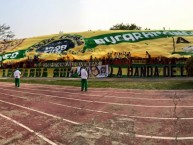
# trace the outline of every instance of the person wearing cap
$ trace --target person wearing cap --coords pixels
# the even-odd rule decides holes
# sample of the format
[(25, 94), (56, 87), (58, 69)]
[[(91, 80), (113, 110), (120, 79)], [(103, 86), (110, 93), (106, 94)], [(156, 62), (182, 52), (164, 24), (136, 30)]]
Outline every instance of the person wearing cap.
[(21, 71), (20, 73), (19, 69), (16, 69), (14, 72), (15, 83), (15, 87), (20, 87), (20, 81)]
[(85, 68), (86, 67), (82, 67), (80, 72), (81, 80), (81, 91), (85, 91), (83, 90), (87, 91), (88, 85), (87, 78), (88, 80), (88, 74)]

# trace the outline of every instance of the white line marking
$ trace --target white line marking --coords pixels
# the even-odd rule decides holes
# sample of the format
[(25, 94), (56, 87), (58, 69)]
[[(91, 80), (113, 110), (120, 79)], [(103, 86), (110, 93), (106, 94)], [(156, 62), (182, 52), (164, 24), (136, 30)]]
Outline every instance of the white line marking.
[[(173, 99), (159, 99), (147, 98), (133, 97), (121, 97), (110, 95), (106, 96), (108, 95), (100, 95), (86, 94), (82, 94), (81, 95), (85, 96), (102, 97), (101, 96), (105, 98), (110, 98), (125, 99), (140, 100), (155, 101), (173, 101)], [(49, 92), (60, 92), (61, 94), (61, 91), (57, 91), (53, 90), (52, 91), (48, 90), (41, 90), (29, 88), (23, 88), (21, 89), (28, 90), (35, 90)], [(65, 89), (65, 93), (77, 95), (80, 95), (80, 94), (80, 93), (67, 92)], [(187, 100), (191, 101), (192, 100), (193, 102), (193, 99), (184, 99), (182, 100)], [(2, 89), (1, 87), (0, 89)], [(4, 87), (3, 89), (5, 89)]]
[[(135, 137), (139, 138), (152, 139), (156, 139), (161, 140), (159, 139), (164, 140), (193, 140), (193, 137), (176, 137), (178, 138), (174, 137), (171, 137), (157, 136), (143, 135), (139, 134), (135, 134), (134, 133)], [(128, 133), (118, 132), (123, 135), (131, 135)], [(95, 127), (101, 130), (104, 130), (104, 128), (99, 127)]]
[(57, 145), (57, 144), (45, 137), (39, 133), (38, 133), (26, 126), (13, 119), (10, 118), (0, 113), (0, 116), (16, 124), (21, 127), (26, 129), (27, 130), (32, 133), (36, 133), (34, 134), (48, 143), (52, 145)]
[[(109, 102), (95, 101), (80, 99), (71, 98), (67, 97), (61, 97), (53, 95), (42, 94), (38, 93), (32, 93), (28, 92), (18, 91), (13, 90), (5, 89), (0, 88), (0, 89), (5, 90), (13, 91), (23, 93), (25, 93), (39, 95), (48, 96), (52, 98), (59, 98), (64, 99), (77, 101), (84, 102), (94, 103), (105, 104), (113, 105), (126, 106), (137, 107), (152, 108), (173, 108), (174, 106), (151, 106), (145, 105), (129, 104), (117, 103)], [(193, 108), (193, 106), (176, 106), (178, 108)], [(2, 93), (0, 92), (1, 94), (5, 94), (7, 93)], [(7, 95), (9, 95), (8, 93)]]
[[(46, 113), (33, 109), (19, 105), (12, 103), (1, 100), (0, 101), (1, 102), (15, 106), (29, 110), (43, 114), (49, 116), (54, 117), (52, 118), (62, 119), (62, 120), (73, 124), (80, 125), (80, 123), (67, 120), (68, 119), (64, 119), (60, 117)], [(173, 137), (167, 137), (153, 136), (149, 136), (137, 134), (135, 134), (135, 137), (144, 138), (159, 139), (171, 140), (175, 140), (177, 138)], [(193, 137), (179, 137), (177, 139), (179, 138), (179, 140), (192, 140), (193, 138)], [(100, 129), (102, 128), (96, 127)]]
[[(175, 120), (178, 118), (168, 118), (154, 117), (150, 117), (146, 116), (148, 117), (138, 116), (130, 116), (122, 114), (122, 115), (115, 113), (107, 112), (103, 111), (99, 111), (90, 109), (87, 109), (76, 107), (66, 105), (52, 102), (49, 102), (49, 103), (62, 106), (68, 107), (76, 109), (81, 109), (89, 111), (94, 111), (100, 113), (107, 113), (105, 114), (110, 113), (114, 115), (123, 116), (133, 118), (144, 119), (148, 119), (163, 120)], [(193, 120), (193, 118), (179, 118), (177, 119), (184, 120)], [(8, 94), (4, 93), (1, 93), (0, 91), (0, 94), (8, 95), (14, 97), (16, 96)], [(22, 99), (26, 99), (27, 98), (21, 97)]]
[[(144, 119), (148, 119), (163, 120), (176, 120), (176, 118), (166, 118), (154, 117), (150, 117), (136, 116), (130, 116), (122, 114), (123, 115), (120, 114), (108, 112), (103, 111), (99, 111), (90, 109), (87, 109), (76, 107), (66, 105), (52, 102), (49, 102), (49, 103), (61, 106), (63, 106), (76, 109), (80, 109), (90, 111), (94, 111), (100, 113), (107, 113), (105, 114), (109, 113), (115, 115), (127, 117), (133, 118)], [(184, 120), (193, 120), (193, 118), (179, 118), (177, 119)], [(0, 94), (8, 95), (14, 97), (16, 97), (14, 95), (3, 93), (0, 92)], [(27, 99), (27, 96), (26, 98), (22, 97), (20, 98), (25, 99)]]
[(118, 116), (128, 117), (131, 118), (146, 119), (150, 119), (165, 120), (178, 120), (176, 119), (181, 120), (193, 120), (193, 118), (166, 118), (154, 117), (150, 117), (136, 116), (132, 116), (121, 114), (114, 113), (103, 111), (88, 109), (76, 107), (71, 106), (58, 103), (50, 102), (49, 103), (57, 105), (66, 107), (71, 108), (77, 109), (80, 110), (84, 110), (94, 112), (102, 113), (106, 114), (110, 114)]
[[(169, 140), (176, 140), (176, 137), (166, 137), (156, 136), (152, 136), (144, 135), (137, 134), (134, 136), (140, 138), (144, 138), (148, 139), (146, 138), (151, 139), (156, 139)], [(193, 140), (193, 137), (177, 137), (177, 140)]]
[(0, 101), (1, 102), (15, 106), (25, 109), (32, 111), (37, 112), (41, 114), (43, 114), (47, 116), (54, 117), (52, 118), (60, 119), (67, 122), (77, 125), (79, 125), (79, 123), (69, 120), (63, 118), (50, 114), (37, 110), (29, 108), (30, 107), (26, 107), (19, 105), (9, 102), (1, 100)]
[[(122, 115), (120, 116), (126, 116), (132, 118), (146, 119), (150, 119), (165, 120), (176, 120), (176, 118), (167, 118), (153, 117), (148, 117), (138, 116), (134, 116)], [(58, 105), (63, 106), (69, 107), (77, 109), (84, 109), (82, 108), (81, 108), (70, 106), (57, 103), (49, 102), (50, 103)], [(181, 120), (193, 120), (193, 118), (178, 118)], [(0, 94), (8, 95), (14, 97), (16, 97), (14, 95), (3, 93), (0, 92)], [(107, 112), (94, 110), (94, 111), (104, 113), (109, 113), (111, 112)], [(93, 111), (90, 109), (86, 109), (84, 110)], [(120, 114), (113, 113), (115, 114), (113, 115), (120, 115)], [(22, 99), (26, 99), (27, 98), (21, 97)], [(56, 97), (59, 98), (64, 98), (62, 97)]]

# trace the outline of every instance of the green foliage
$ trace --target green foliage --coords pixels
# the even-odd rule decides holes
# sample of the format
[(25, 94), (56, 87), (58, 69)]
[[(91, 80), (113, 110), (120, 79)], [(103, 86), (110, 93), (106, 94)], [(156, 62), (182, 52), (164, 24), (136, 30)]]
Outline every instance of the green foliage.
[(117, 24), (110, 28), (110, 30), (141, 30), (141, 27), (140, 27), (133, 23), (131, 24), (126, 24), (120, 23), (122, 24)]
[(188, 76), (193, 76), (193, 56), (191, 56), (191, 57), (187, 59), (185, 66), (187, 73)]

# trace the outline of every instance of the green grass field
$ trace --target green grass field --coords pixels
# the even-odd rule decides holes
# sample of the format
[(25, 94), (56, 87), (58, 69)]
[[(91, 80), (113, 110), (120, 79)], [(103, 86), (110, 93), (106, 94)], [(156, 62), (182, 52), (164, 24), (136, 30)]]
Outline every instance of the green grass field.
[[(89, 88), (111, 88), (130, 89), (149, 89), (168, 90), (175, 90), (186, 89), (188, 90), (193, 89), (193, 78), (186, 77), (184, 78), (142, 78), (144, 79), (138, 78), (114, 78), (94, 79), (89, 79), (88, 82)], [(39, 84), (57, 85), (70, 86), (80, 87), (80, 79), (62, 78), (21, 78), (21, 85), (22, 87), (22, 83)], [(0, 79), (0, 82), (12, 82), (14, 86), (14, 79), (12, 78), (8, 78), (6, 79)]]

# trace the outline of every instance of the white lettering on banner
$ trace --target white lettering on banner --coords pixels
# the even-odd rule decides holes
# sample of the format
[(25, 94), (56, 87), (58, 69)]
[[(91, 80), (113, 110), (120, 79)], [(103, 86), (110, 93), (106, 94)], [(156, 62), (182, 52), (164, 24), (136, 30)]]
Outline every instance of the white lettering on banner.
[(105, 44), (105, 41), (102, 39), (94, 39), (95, 43), (98, 44)]
[(184, 32), (182, 32), (182, 35), (190, 35), (188, 33)]
[(193, 46), (189, 46), (182, 48), (184, 52), (185, 51), (187, 54), (189, 52), (193, 52)]
[(162, 32), (150, 32), (155, 36), (159, 36), (161, 33)]
[(176, 35), (172, 32), (168, 32), (168, 34), (172, 35)]
[(174, 35), (183, 35), (182, 32), (173, 32)]
[(143, 39), (143, 36), (142, 38), (141, 33), (133, 33), (133, 36), (136, 38), (134, 39), (140, 40), (138, 39)]
[(110, 42), (110, 40), (106, 37), (103, 39), (107, 42)]
[(65, 50), (66, 50), (67, 46), (68, 45), (59, 45), (55, 47), (46, 47), (44, 53), (60, 53)]
[(119, 35), (116, 35), (118, 36), (115, 36), (115, 39), (118, 41), (123, 41), (119, 38), (123, 36)]
[(10, 59), (8, 58), (12, 55), (10, 54), (5, 54), (4, 56), (3, 54), (3, 59)]
[(16, 58), (19, 53), (20, 52), (16, 52), (12, 53), (13, 54), (9, 57), (11, 58), (14, 59), (12, 58)]
[(17, 57), (19, 53), (20, 52), (16, 52), (12, 53), (6, 54), (3, 55), (3, 59), (11, 59), (9, 58), (13, 59)]
[(153, 37), (155, 37), (153, 36), (155, 35), (150, 32), (149, 32), (145, 33), (147, 32), (142, 32), (142, 33), (146, 38)]
[[(108, 39), (107, 37), (103, 38), (108, 42), (112, 42), (111, 43), (115, 44), (116, 42), (115, 38), (113, 36), (109, 36), (111, 37)], [(112, 40), (108, 40), (110, 39)]]
[(120, 35), (120, 34), (113, 36), (105, 36), (104, 38), (94, 39), (94, 40), (96, 44), (101, 45), (108, 43), (116, 44), (117, 42), (124, 41), (128, 41), (133, 42), (147, 39), (152, 38), (157, 38), (162, 37), (162, 38), (170, 36), (185, 36), (183, 35), (188, 36), (186, 35), (191, 36), (193, 35), (193, 32), (177, 31), (164, 31), (162, 32), (136, 32), (124, 34)]
[(56, 46), (54, 50), (57, 54), (58, 52), (61, 53), (61, 51), (60, 46)]
[(67, 46), (68, 45), (61, 45), (61, 50), (66, 50)]
[(135, 37), (134, 39), (133, 35), (129, 34), (123, 34), (123, 36), (124, 40), (129, 41), (129, 40), (134, 41), (135, 41)]
[(169, 32), (165, 31), (164, 30), (163, 35), (167, 35), (168, 33)]

